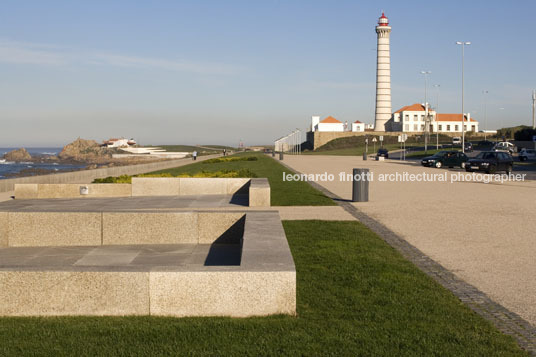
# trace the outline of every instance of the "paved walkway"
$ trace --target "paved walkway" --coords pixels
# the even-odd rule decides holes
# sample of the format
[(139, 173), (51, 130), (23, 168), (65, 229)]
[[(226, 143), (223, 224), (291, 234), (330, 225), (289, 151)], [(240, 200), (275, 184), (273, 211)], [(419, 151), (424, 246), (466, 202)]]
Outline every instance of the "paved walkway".
[(337, 176), (340, 172), (351, 173), (351, 168), (368, 168), (375, 174), (376, 180), (370, 184), (370, 201), (366, 203), (353, 203), (354, 207), (387, 227), (462, 279), (475, 286), (500, 304), (518, 314), (536, 326), (536, 241), (534, 230), (534, 198), (536, 194), (536, 182), (532, 181), (517, 183), (493, 183), (457, 182), (453, 183), (433, 182), (378, 182), (379, 173), (388, 174), (397, 172), (420, 173), (442, 173), (446, 171), (422, 167), (418, 165), (389, 162), (364, 161), (360, 158), (336, 156), (294, 156), (286, 155), (284, 163), (300, 172), (310, 174), (327, 172), (335, 174), (336, 180), (318, 183), (347, 201), (351, 198), (351, 182), (340, 182)]
[(210, 265), (240, 265), (241, 246), (237, 244), (155, 244), (151, 245), (124, 245), (90, 246), (36, 247), (17, 247), (0, 249), (0, 271), (31, 271), (52, 269), (56, 271), (150, 271), (157, 268), (161, 271), (163, 267), (172, 268), (178, 271), (182, 266), (186, 269), (195, 265), (199, 266)]

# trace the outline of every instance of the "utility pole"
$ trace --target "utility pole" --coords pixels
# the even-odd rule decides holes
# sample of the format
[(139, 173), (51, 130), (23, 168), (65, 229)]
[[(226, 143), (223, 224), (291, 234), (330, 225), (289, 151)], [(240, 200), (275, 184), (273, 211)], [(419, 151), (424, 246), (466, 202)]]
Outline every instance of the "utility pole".
[(425, 79), (425, 104), (424, 102), (425, 110), (425, 124), (424, 128), (425, 144), (425, 154), (427, 151), (428, 142), (429, 126), (429, 113), (427, 99), (427, 83), (428, 75), (432, 73), (431, 71), (421, 71), (421, 74), (423, 74)]
[(437, 94), (436, 107), (435, 112), (436, 110), (436, 148), (438, 151), (439, 147), (439, 125), (438, 121), (439, 107), (440, 87), (440, 84), (435, 84), (434, 86), (437, 90)]
[(484, 128), (485, 140), (487, 140), (487, 96), (488, 92), (489, 91), (485, 90), (482, 92), (484, 96)]
[(534, 113), (536, 105), (536, 90), (533, 90), (532, 93), (532, 129), (536, 129), (536, 120), (534, 117)]
[(464, 103), (464, 49), (466, 45), (470, 45), (471, 43), (472, 42), (467, 42), (459, 41), (455, 43), (462, 46), (462, 75), (461, 79), (462, 79), (461, 85), (462, 99), (461, 97), (462, 115), (462, 152), (466, 151), (465, 150), (465, 124)]

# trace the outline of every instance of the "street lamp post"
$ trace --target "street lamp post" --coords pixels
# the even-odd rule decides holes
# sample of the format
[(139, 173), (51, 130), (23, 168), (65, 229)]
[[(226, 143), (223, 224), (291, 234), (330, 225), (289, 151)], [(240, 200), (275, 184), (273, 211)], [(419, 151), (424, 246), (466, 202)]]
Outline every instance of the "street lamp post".
[(465, 148), (465, 127), (464, 106), (464, 49), (466, 45), (470, 45), (471, 43), (472, 42), (457, 41), (456, 44), (462, 46), (462, 102), (461, 107), (462, 105), (462, 152), (464, 152)]
[(536, 129), (536, 120), (534, 116), (534, 113), (536, 105), (536, 90), (533, 90), (532, 93), (532, 129)]
[(437, 90), (436, 109), (435, 107), (436, 115), (436, 148), (438, 151), (439, 147), (439, 135), (438, 137), (439, 131), (439, 125), (438, 120), (439, 106), (440, 88), (440, 84), (435, 84), (434, 86)]
[(425, 79), (425, 103), (424, 101), (425, 109), (425, 128), (424, 126), (425, 132), (424, 134), (425, 138), (425, 154), (427, 151), (428, 140), (429, 128), (429, 115), (427, 99), (427, 83), (428, 75), (432, 73), (431, 71), (421, 71), (421, 74), (423, 74)]
[(484, 96), (484, 128), (485, 140), (487, 140), (487, 96), (488, 92), (489, 91), (485, 90), (482, 92)]

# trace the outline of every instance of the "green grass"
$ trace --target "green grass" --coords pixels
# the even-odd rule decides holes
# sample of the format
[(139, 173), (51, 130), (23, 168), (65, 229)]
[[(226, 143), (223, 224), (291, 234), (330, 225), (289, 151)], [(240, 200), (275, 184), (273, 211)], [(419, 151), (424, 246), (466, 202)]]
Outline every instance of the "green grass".
[(297, 268), (297, 316), (277, 316), (238, 319), (224, 318), (95, 317), (0, 318), (0, 355), (11, 356), (72, 356), (140, 356), (177, 355), (200, 356), (276, 356), (283, 355), (328, 356), (519, 356), (528, 355), (519, 349), (511, 337), (501, 334), (489, 323), (471, 311), (449, 292), (444, 289), (406, 260), (359, 222), (287, 221), (284, 226)]
[(159, 147), (163, 149), (168, 152), (190, 152), (197, 151), (199, 156), (200, 155), (205, 155), (217, 153), (223, 151), (218, 148), (214, 148), (210, 149), (198, 147), (199, 146), (185, 145), (157, 145), (157, 147)]
[(201, 171), (213, 172), (223, 170), (235, 170), (246, 169), (252, 172), (261, 178), (264, 177), (268, 178), (271, 190), (271, 202), (272, 206), (299, 206), (303, 205), (320, 206), (325, 206), (336, 205), (336, 203), (311, 186), (306, 182), (298, 181), (283, 181), (283, 173), (293, 173), (293, 171), (288, 169), (266, 155), (259, 153), (250, 152), (234, 155), (228, 157), (256, 157), (258, 160), (250, 161), (239, 161), (221, 162), (205, 164), (202, 162), (196, 163), (176, 168), (163, 170), (151, 173), (169, 173), (174, 176), (178, 176), (182, 173), (194, 174)]
[[(308, 151), (304, 151), (303, 154), (308, 155), (325, 155), (348, 156), (362, 156), (365, 151), (365, 146), (359, 146), (355, 147), (336, 149)], [(368, 150), (368, 155), (375, 155), (380, 147), (378, 142), (374, 149), (374, 145), (369, 145)], [(399, 144), (389, 144), (383, 147), (390, 151), (401, 149)], [(408, 145), (406, 145), (406, 148), (411, 147)]]

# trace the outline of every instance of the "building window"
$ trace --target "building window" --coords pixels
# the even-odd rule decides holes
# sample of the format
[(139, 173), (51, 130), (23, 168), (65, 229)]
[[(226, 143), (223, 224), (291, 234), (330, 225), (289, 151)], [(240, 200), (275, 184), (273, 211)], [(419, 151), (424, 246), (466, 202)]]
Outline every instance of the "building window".
[(438, 125), (438, 130), (441, 131), (442, 129), (442, 125)]
[(409, 131), (409, 124), (405, 124), (404, 129), (404, 131)]
[(459, 131), (459, 126), (457, 125), (455, 125), (455, 130), (456, 132)]
[(476, 126), (474, 125), (472, 125), (472, 131), (476, 131)]
[(404, 118), (405, 121), (409, 121), (409, 116), (407, 113), (405, 116), (405, 120)]
[(447, 131), (451, 131), (451, 126), (449, 125), (447, 125)]
[(425, 129), (425, 125), (421, 125), (421, 131), (424, 131)]
[(414, 129), (412, 130), (417, 131), (418, 131), (418, 124), (414, 124)]
[(418, 115), (414, 115), (414, 121), (418, 121), (419, 119), (418, 120)]

